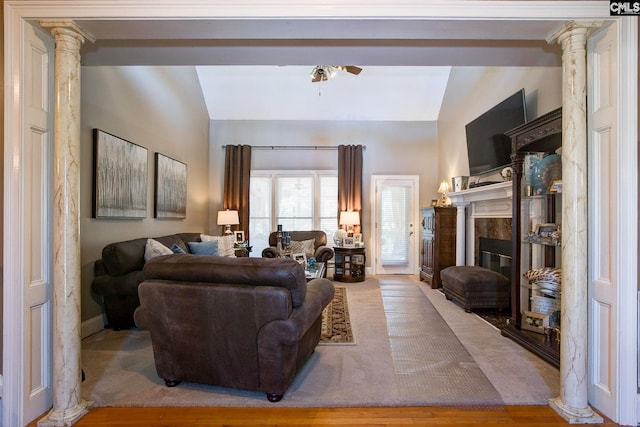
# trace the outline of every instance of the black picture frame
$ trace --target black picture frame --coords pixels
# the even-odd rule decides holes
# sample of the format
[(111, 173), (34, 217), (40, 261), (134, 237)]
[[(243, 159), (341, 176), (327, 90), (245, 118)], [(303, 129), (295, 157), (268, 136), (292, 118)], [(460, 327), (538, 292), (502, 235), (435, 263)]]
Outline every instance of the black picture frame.
[(93, 190), (92, 217), (99, 219), (141, 219), (147, 217), (148, 156), (146, 148), (106, 132), (99, 129), (93, 129)]
[(187, 186), (187, 165), (184, 163), (160, 153), (155, 153), (155, 157), (154, 214), (155, 219), (186, 219)]

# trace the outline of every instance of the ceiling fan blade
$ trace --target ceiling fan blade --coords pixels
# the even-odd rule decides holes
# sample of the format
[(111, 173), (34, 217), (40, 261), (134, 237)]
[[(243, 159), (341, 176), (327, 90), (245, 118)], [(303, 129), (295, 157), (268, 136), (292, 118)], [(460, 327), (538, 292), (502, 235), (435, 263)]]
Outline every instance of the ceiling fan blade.
[(355, 66), (347, 65), (345, 66), (335, 66), (337, 67), (334, 67), (352, 74), (357, 75), (362, 71), (362, 68)]

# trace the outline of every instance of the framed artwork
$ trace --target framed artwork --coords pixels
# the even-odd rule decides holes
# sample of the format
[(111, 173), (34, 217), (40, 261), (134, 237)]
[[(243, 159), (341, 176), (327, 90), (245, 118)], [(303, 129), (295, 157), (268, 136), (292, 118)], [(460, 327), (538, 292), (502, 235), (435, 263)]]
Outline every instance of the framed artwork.
[(147, 217), (147, 204), (148, 168), (147, 149), (143, 147), (98, 129), (93, 129), (93, 211), (91, 215), (95, 218), (140, 219)]
[(362, 233), (354, 233), (354, 242), (357, 244), (359, 244), (363, 242)]
[(154, 217), (160, 219), (186, 219), (187, 176), (187, 169), (186, 164), (156, 152), (155, 157), (155, 198)]
[(307, 261), (306, 254), (304, 253), (294, 253), (296, 254), (292, 254), (292, 259), (293, 259), (302, 265), (305, 266)]
[(235, 231), (235, 242), (238, 243), (243, 243), (245, 240), (244, 235), (244, 231)]

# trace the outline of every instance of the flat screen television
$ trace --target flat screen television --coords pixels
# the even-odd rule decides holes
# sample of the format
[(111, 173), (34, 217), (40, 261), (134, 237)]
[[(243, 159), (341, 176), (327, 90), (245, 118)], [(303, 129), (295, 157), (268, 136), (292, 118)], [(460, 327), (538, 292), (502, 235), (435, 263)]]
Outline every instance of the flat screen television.
[(466, 134), (470, 176), (480, 175), (501, 169), (511, 164), (511, 141), (504, 133), (526, 122), (525, 89), (521, 89), (501, 102), (466, 125)]

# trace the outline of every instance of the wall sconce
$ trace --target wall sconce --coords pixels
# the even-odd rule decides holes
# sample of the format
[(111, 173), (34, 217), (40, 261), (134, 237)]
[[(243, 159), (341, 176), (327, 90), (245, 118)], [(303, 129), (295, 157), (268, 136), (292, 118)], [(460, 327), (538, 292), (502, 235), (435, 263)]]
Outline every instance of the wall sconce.
[(229, 209), (222, 211), (218, 211), (217, 218), (217, 225), (225, 225), (225, 234), (227, 235), (233, 233), (231, 229), (231, 225), (239, 225), (239, 216), (237, 210), (230, 210)]
[(352, 225), (360, 225), (360, 219), (359, 212), (353, 211), (340, 211), (339, 224), (342, 225), (346, 225), (348, 229), (347, 233), (350, 238), (354, 234)]
[(447, 206), (447, 200), (446, 193), (449, 189), (449, 186), (446, 180), (442, 180), (439, 186), (437, 192), (441, 194), (442, 194), (441, 200), (440, 202), (440, 206)]

